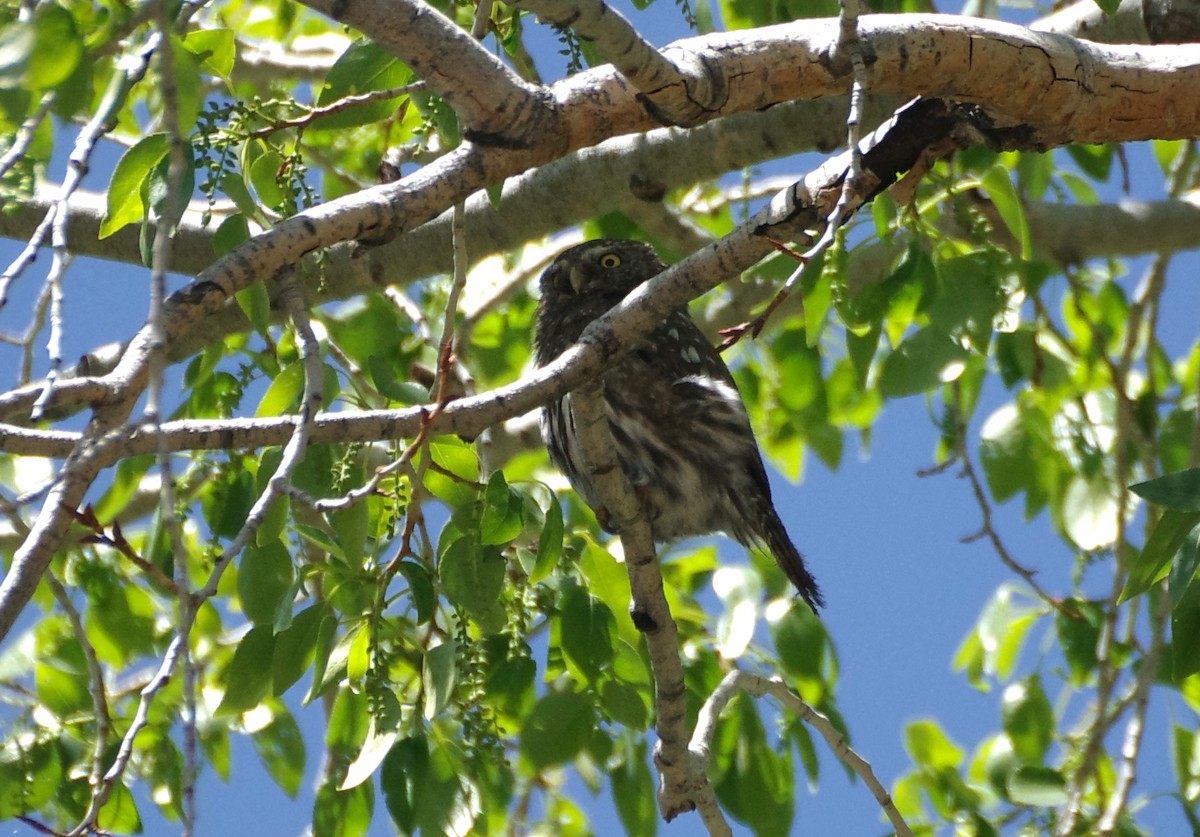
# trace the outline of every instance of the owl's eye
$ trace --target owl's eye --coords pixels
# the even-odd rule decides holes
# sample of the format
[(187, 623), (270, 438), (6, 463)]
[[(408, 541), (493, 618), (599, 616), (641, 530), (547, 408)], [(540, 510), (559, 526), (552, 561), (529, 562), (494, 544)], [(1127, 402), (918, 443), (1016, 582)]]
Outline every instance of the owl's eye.
[(621, 263), (621, 258), (617, 255), (613, 253), (606, 253), (600, 257), (599, 262), (602, 267), (610, 269), (618, 267)]

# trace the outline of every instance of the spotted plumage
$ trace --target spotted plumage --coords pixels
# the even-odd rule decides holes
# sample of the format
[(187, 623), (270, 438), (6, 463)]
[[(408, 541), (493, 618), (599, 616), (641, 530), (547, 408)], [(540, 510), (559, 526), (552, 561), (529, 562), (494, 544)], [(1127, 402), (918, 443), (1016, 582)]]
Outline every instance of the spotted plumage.
[[(814, 609), (823, 603), (820, 592), (773, 506), (767, 476), (744, 406), (727, 366), (683, 307), (670, 313), (652, 332), (604, 373), (604, 402), (619, 463), (640, 497), (658, 542), (723, 530), (743, 544), (768, 548), (798, 591)], [(535, 349), (536, 364), (544, 367), (575, 342), (588, 324), (620, 302), (629, 292), (667, 267), (648, 245), (634, 241), (596, 240), (572, 248), (559, 255), (542, 276)], [(603, 508), (587, 469), (576, 433), (569, 394), (542, 410), (542, 435), (552, 459), (603, 521)]]

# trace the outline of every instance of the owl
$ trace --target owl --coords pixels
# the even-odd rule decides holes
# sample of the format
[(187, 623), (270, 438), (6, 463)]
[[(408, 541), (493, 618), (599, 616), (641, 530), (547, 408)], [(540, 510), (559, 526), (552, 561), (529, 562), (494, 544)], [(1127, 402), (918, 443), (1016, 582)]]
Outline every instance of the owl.
[[(723, 531), (746, 546), (768, 549), (799, 593), (814, 610), (824, 603), (818, 585), (790, 538), (774, 506), (766, 472), (745, 407), (727, 366), (684, 308), (675, 309), (639, 343), (603, 373), (604, 403), (618, 462), (639, 496), (657, 542)], [(623, 240), (594, 240), (571, 248), (560, 254), (541, 276), (534, 356), (538, 366), (547, 365), (578, 340), (587, 325), (621, 302), (629, 292), (667, 268), (648, 244)], [(542, 408), (541, 433), (553, 461), (604, 524), (608, 519), (584, 461), (568, 394)]]

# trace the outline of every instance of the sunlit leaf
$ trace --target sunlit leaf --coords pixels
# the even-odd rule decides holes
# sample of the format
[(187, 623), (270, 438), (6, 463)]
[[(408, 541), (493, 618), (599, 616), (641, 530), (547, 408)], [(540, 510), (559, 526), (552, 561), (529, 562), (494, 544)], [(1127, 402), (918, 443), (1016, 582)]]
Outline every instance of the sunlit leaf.
[(1008, 685), (1003, 692), (1001, 708), (1002, 725), (1023, 764), (1040, 765), (1052, 740), (1055, 729), (1053, 710), (1037, 676), (1033, 675), (1022, 680)]
[(905, 746), (914, 762), (919, 766), (935, 771), (945, 768), (957, 769), (963, 760), (963, 751), (952, 742), (935, 721), (917, 721), (907, 725), (905, 732)]
[(225, 692), (217, 711), (218, 715), (240, 714), (254, 708), (269, 695), (271, 688), (272, 660), (275, 642), (275, 637), (270, 625), (255, 626), (243, 636), (224, 675)]
[(422, 671), (422, 681), (425, 693), (424, 713), (426, 718), (431, 720), (441, 714), (449, 702), (457, 681), (457, 643), (449, 640), (426, 651)]
[(144, 192), (143, 187), (151, 172), (168, 153), (168, 136), (163, 133), (153, 133), (143, 137), (125, 152), (114, 169), (107, 192), (107, 210), (100, 226), (99, 237), (106, 238), (129, 224), (141, 221), (147, 209), (143, 199)]
[(968, 356), (967, 350), (938, 330), (927, 328), (919, 331), (907, 339), (885, 359), (879, 383), (883, 394), (891, 399), (926, 392), (950, 380), (947, 376), (956, 365)]
[(1014, 803), (1035, 806), (1057, 806), (1067, 802), (1066, 783), (1061, 774), (1052, 768), (1037, 766), (1022, 766), (1013, 773), (1008, 782), (1009, 797)]
[(1189, 512), (1166, 510), (1154, 526), (1143, 547), (1130, 563), (1128, 580), (1121, 594), (1121, 602), (1147, 591), (1153, 583), (1166, 576), (1169, 570), (1171, 561), (1175, 558), (1191, 531), (1200, 523), (1200, 512)]
[(1128, 489), (1156, 505), (1182, 512), (1200, 512), (1200, 468), (1191, 468), (1185, 470), (1165, 475), (1156, 479), (1132, 485)]
[(278, 697), (300, 679), (306, 669), (313, 663), (318, 648), (323, 619), (328, 618), (323, 605), (315, 604), (299, 612), (286, 629), (277, 633), (272, 658), (272, 676), (273, 694)]
[(274, 708), (274, 718), (270, 724), (252, 735), (252, 742), (261, 761), (276, 784), (291, 798), (295, 798), (299, 792), (305, 771), (306, 755), (304, 740), (299, 727), (294, 718), (284, 707), (277, 704)]
[(1025, 259), (1032, 259), (1032, 244), (1029, 224), (1021, 199), (1013, 185), (1008, 170), (1002, 166), (994, 166), (983, 177), (982, 182), (1004, 223), (1019, 245), (1021, 257)]
[(522, 513), (523, 505), (521, 497), (511, 490), (506, 481), (502, 471), (497, 470), (490, 477), (484, 492), (484, 502), (479, 526), (481, 543), (485, 545), (507, 544), (521, 532), (523, 527)]
[(533, 570), (529, 576), (529, 584), (535, 584), (546, 578), (556, 567), (562, 553), (564, 525), (561, 507), (555, 497), (546, 512), (542, 529), (539, 535), (537, 557)]

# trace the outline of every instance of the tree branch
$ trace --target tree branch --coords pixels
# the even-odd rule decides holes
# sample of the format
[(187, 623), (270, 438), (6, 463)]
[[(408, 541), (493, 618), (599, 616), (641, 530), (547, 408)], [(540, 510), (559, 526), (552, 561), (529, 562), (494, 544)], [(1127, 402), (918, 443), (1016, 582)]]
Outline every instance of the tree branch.
[(771, 695), (821, 734), (835, 756), (863, 780), (891, 823), (898, 837), (912, 837), (913, 833), (896, 807), (887, 790), (875, 775), (869, 763), (853, 750), (827, 717), (807, 704), (779, 678), (770, 678), (737, 669), (728, 672), (701, 709), (690, 745), (691, 753), (707, 765), (711, 758), (711, 745), (719, 716), (731, 698), (741, 689), (756, 698)]
[(684, 811), (699, 810), (710, 834), (731, 835), (730, 828), (716, 802), (715, 793), (705, 771), (707, 764), (694, 759), (687, 749), (686, 694), (676, 626), (667, 603), (649, 523), (629, 481), (617, 461), (603, 401), (603, 384), (595, 381), (569, 394), (571, 410), (587, 464), (602, 502), (620, 533), (632, 596), (631, 619), (645, 637), (655, 686), (656, 728), (659, 739), (655, 747), (655, 761), (661, 780), (658, 796), (660, 812), (667, 822)]
[(554, 135), (552, 102), (539, 86), (527, 83), (478, 43), (473, 37), (437, 10), (419, 0), (300, 0), (308, 7), (368, 34), (377, 43), (396, 54), (454, 108), (464, 126), (464, 137), (479, 144), (511, 147), (523, 145), (525, 137)]
[(642, 37), (628, 20), (602, 0), (517, 0), (509, 5), (536, 13), (540, 18), (561, 28), (571, 28), (583, 39), (592, 43), (602, 57), (609, 61), (622, 76), (639, 91), (648, 110), (663, 124), (689, 126), (708, 119), (710, 113), (720, 109), (726, 94), (721, 76), (710, 71), (702, 52), (667, 50), (660, 51)]

